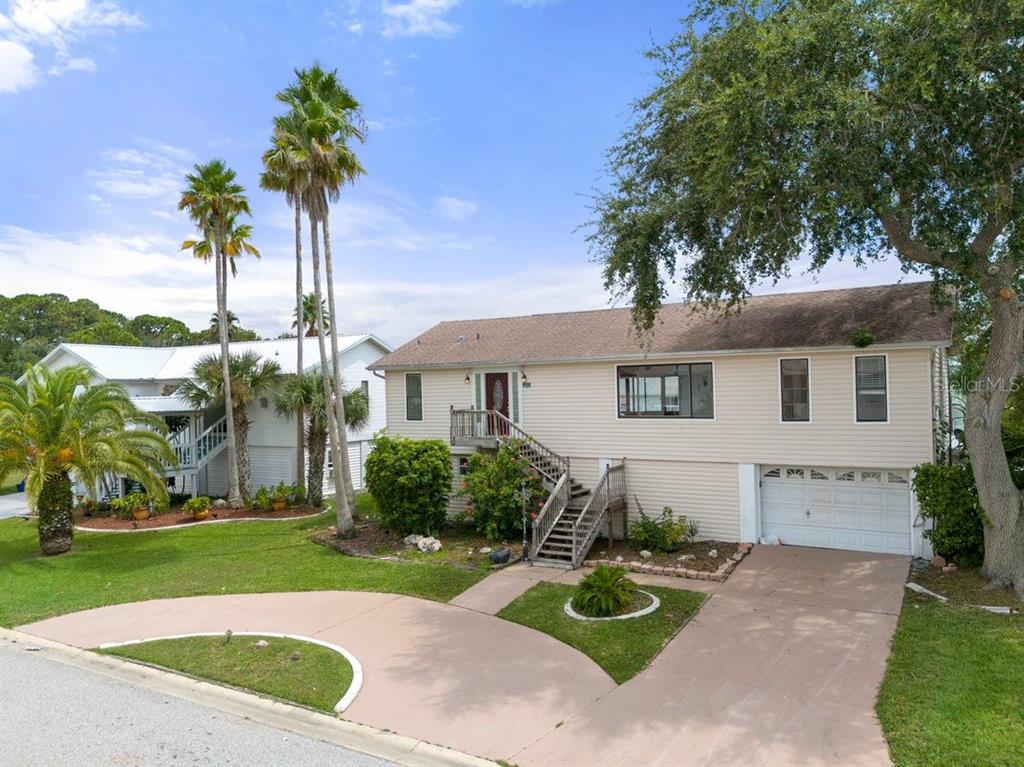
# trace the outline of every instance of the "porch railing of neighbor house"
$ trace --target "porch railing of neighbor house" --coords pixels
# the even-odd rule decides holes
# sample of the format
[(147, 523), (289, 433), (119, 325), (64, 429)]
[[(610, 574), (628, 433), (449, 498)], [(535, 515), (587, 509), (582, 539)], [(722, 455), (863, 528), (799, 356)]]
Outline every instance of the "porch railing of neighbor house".
[(189, 429), (175, 435), (168, 440), (178, 460), (180, 469), (197, 469), (202, 467), (211, 459), (220, 452), (226, 442), (227, 430), (226, 417), (222, 417), (199, 435), (194, 441), (188, 438), (192, 435)]
[(626, 502), (625, 464), (621, 463), (616, 465), (611, 465), (605, 470), (592, 491), (586, 504), (573, 524), (572, 543), (572, 567), (577, 568), (596, 538), (602, 524), (608, 517), (610, 510)]

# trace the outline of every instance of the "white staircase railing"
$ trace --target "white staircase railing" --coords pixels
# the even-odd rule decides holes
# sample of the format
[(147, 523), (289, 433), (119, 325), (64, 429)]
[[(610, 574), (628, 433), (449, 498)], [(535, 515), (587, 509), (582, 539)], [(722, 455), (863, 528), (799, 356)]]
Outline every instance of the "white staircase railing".
[(572, 545), (572, 568), (578, 567), (597, 536), (601, 525), (614, 505), (626, 503), (625, 465), (621, 463), (608, 467), (598, 481), (580, 515), (573, 524)]
[(202, 467), (222, 450), (226, 444), (227, 430), (226, 417), (222, 417), (203, 432), (195, 440), (191, 440), (191, 430), (187, 429), (180, 432), (168, 440), (178, 460), (179, 470), (196, 470)]
[(563, 512), (567, 507), (571, 499), (571, 481), (567, 472), (562, 474), (537, 517), (532, 523), (532, 536), (530, 546), (530, 558), (536, 559), (541, 548)]

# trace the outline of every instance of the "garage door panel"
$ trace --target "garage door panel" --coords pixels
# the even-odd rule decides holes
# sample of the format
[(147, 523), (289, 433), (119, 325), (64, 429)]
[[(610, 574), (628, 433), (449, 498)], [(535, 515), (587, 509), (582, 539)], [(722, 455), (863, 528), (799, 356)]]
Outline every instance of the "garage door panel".
[(907, 470), (846, 468), (784, 467), (762, 467), (761, 493), (762, 503), (762, 524), (765, 535), (776, 535), (786, 544), (905, 554), (910, 552), (910, 489)]

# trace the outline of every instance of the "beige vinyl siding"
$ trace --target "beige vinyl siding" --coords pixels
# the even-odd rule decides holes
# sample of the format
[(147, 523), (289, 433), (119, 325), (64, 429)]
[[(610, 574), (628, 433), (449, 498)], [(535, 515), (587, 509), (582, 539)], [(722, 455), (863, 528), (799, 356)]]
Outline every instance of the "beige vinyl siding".
[(626, 482), (630, 493), (629, 502), (630, 519), (638, 517), (636, 506), (637, 498), (648, 516), (657, 517), (665, 506), (671, 507), (675, 513), (697, 521), (699, 525), (698, 537), (704, 539), (739, 540), (739, 493), (737, 464), (723, 463), (634, 460), (626, 459)]
[[(524, 391), (524, 429), (561, 454), (591, 458), (627, 456), (632, 459), (738, 463), (795, 463), (842, 466), (879, 466), (908, 468), (932, 458), (930, 352), (926, 349), (888, 351), (890, 416), (889, 423), (855, 423), (852, 352), (688, 357), (677, 361), (711, 360), (714, 364), (715, 419), (653, 418), (618, 418), (614, 363), (587, 363), (527, 366), (525, 370), (532, 385)], [(781, 423), (779, 413), (779, 357), (807, 356), (810, 360), (812, 422), (806, 423)], [(425, 384), (435, 376), (443, 380), (450, 371), (424, 374)]]
[(448, 443), (450, 436), (450, 409), (453, 404), (457, 408), (471, 408), (471, 386), (464, 383), (466, 371), (444, 370), (427, 370), (422, 373), (423, 418), (419, 421), (407, 421), (405, 406), (405, 373), (400, 371), (387, 371), (386, 376), (387, 425), (391, 434), (421, 439), (441, 439)]

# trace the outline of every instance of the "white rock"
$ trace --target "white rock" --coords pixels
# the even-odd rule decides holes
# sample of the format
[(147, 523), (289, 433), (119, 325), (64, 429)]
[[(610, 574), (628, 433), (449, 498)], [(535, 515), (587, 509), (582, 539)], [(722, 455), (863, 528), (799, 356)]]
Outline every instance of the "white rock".
[(261, 649), (268, 647), (269, 643), (265, 640), (261, 639), (254, 643), (254, 647)]
[(717, 549), (713, 549), (708, 552), (708, 556), (711, 558), (717, 558), (718, 556), (718, 551)]
[(479, 553), (482, 554), (487, 554), (491, 553), (493, 549), (490, 547), (483, 547), (479, 549)]
[(615, 558), (615, 562), (620, 563), (624, 561), (624, 560), (623, 556), (619, 555), (618, 554)]
[(421, 537), (416, 544), (416, 547), (422, 552), (426, 553), (439, 551), (442, 547), (442, 543), (437, 539), (432, 537)]
[(652, 552), (651, 552), (647, 550), (643, 550), (641, 551), (640, 552), (640, 556), (645, 559), (649, 559), (653, 556)]
[(682, 554), (676, 559), (682, 562), (688, 561), (695, 558), (695, 555), (689, 554)]
[(214, 508), (222, 509), (227, 507), (227, 502), (223, 499), (218, 499), (213, 502)]
[(418, 545), (423, 536), (418, 535), (414, 534), (411, 534), (406, 536), (403, 540), (405, 545), (414, 547)]

